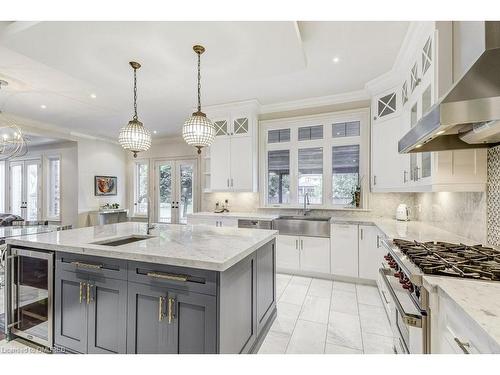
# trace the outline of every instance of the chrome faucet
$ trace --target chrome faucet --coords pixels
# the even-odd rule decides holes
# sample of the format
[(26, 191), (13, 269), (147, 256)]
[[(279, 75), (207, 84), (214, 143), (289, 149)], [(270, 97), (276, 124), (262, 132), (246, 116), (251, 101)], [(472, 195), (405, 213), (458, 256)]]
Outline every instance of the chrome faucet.
[(309, 199), (309, 195), (307, 191), (304, 195), (303, 208), (303, 215), (306, 216), (309, 211), (310, 213), (310, 209), (307, 209), (307, 207), (310, 203)]
[(151, 223), (151, 200), (148, 195), (147, 200), (147, 235), (150, 235), (150, 231), (155, 228), (155, 225)]

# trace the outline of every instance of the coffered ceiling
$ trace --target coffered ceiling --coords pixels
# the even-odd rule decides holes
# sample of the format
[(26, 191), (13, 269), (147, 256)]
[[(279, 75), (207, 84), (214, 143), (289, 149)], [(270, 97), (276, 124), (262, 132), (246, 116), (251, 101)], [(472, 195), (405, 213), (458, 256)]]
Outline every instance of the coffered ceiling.
[(116, 138), (119, 130), (132, 116), (132, 71), (127, 62), (137, 60), (144, 66), (138, 71), (139, 117), (149, 129), (157, 131), (157, 136), (179, 134), (183, 122), (196, 103), (196, 57), (190, 46), (202, 43), (208, 51), (202, 56), (202, 79), (203, 103), (208, 105), (256, 98), (261, 104), (271, 104), (319, 96), (339, 94), (363, 89), (366, 82), (391, 69), (408, 28), (409, 22), (87, 22), (1, 22), (0, 27), (0, 78), (9, 81), (9, 87), (0, 90), (0, 110), (88, 134)]

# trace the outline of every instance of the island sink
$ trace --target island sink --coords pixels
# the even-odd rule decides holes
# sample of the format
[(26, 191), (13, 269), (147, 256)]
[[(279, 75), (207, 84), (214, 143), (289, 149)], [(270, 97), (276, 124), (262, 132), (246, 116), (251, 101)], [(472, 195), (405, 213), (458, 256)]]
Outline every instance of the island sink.
[(92, 244), (106, 246), (121, 246), (127, 244), (145, 240), (151, 238), (155, 237), (153, 236), (141, 235), (131, 235), (131, 236), (115, 238), (102, 241), (93, 242)]

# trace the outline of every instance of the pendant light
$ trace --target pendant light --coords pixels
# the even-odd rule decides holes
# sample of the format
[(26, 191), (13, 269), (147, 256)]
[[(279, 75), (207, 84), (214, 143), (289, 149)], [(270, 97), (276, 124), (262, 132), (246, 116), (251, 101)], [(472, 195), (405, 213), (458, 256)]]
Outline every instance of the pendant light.
[(137, 80), (136, 75), (137, 71), (141, 66), (141, 64), (137, 62), (129, 62), (134, 71), (134, 115), (132, 120), (126, 126), (121, 129), (118, 141), (123, 148), (132, 152), (135, 159), (138, 152), (147, 151), (151, 145), (151, 133), (143, 125), (143, 123), (138, 120), (137, 111)]
[[(0, 161), (8, 160), (21, 157), (27, 154), (28, 150), (28, 139), (23, 133), (22, 129), (8, 116), (0, 110)], [(0, 79), (0, 89), (8, 87), (8, 82)]]
[(205, 52), (205, 48), (199, 44), (192, 47), (194, 51), (198, 56), (198, 103), (197, 112), (194, 112), (185, 122), (183, 126), (182, 133), (183, 137), (187, 144), (194, 146), (198, 149), (198, 154), (201, 154), (201, 148), (204, 147), (210, 146), (214, 140), (215, 136), (215, 129), (212, 123), (201, 110), (201, 75), (200, 71), (201, 59), (201, 54)]

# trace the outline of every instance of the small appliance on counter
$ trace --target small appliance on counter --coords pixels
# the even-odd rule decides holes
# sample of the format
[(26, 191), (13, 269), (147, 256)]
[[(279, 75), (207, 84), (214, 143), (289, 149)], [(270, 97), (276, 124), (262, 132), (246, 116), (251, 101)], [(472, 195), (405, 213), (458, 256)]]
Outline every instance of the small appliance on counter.
[(214, 212), (215, 213), (220, 213), (229, 212), (229, 206), (228, 199), (226, 199), (225, 202), (221, 206), (219, 202), (216, 202), (216, 206)]
[(405, 204), (399, 204), (396, 211), (396, 220), (403, 221), (409, 221), (410, 219), (410, 211), (407, 205)]

